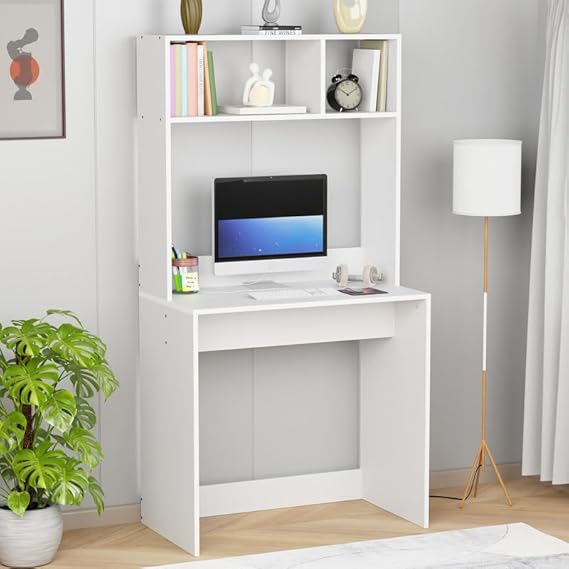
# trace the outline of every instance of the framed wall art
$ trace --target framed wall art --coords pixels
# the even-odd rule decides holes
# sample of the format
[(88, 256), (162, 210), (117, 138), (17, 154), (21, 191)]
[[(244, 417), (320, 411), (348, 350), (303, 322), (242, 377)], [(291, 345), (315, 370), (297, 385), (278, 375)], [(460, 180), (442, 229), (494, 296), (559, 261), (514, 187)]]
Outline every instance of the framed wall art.
[(63, 0), (0, 0), (0, 139), (24, 139), (65, 138), (64, 14)]

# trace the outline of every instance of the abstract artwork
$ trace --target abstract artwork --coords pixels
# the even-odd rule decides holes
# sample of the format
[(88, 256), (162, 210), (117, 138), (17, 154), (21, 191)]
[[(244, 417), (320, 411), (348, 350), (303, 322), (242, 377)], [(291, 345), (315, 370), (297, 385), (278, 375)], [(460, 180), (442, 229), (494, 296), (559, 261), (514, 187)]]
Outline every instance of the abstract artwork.
[(63, 12), (63, 0), (0, 0), (0, 139), (65, 138), (64, 35)]

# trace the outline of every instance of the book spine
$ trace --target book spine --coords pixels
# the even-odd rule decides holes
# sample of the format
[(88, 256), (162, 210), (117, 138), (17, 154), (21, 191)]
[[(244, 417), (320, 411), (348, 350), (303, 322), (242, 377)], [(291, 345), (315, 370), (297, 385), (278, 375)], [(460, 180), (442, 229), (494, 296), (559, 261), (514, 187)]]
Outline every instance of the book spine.
[(381, 52), (380, 71), (379, 82), (378, 105), (378, 111), (383, 112), (387, 111), (387, 91), (388, 69), (388, 58), (389, 42), (383, 39)]
[(212, 115), (217, 115), (219, 111), (218, 110), (218, 106), (216, 85), (215, 74), (214, 57), (213, 52), (209, 51), (208, 54), (208, 61), (210, 84), (211, 99), (212, 109)]
[(198, 115), (198, 64), (197, 43), (187, 43), (188, 51), (188, 115), (194, 117)]
[(176, 57), (175, 55), (176, 47), (173, 43), (170, 46), (170, 116), (175, 117), (176, 115), (175, 107), (176, 85), (176, 72), (175, 61)]
[(212, 116), (211, 93), (210, 81), (208, 59), (207, 43), (203, 41), (204, 67), (204, 110), (206, 116)]
[(188, 52), (187, 45), (185, 44), (180, 46), (180, 55), (181, 53), (180, 63), (181, 77), (180, 75), (181, 85), (181, 116), (188, 117)]
[(175, 48), (175, 114), (174, 116), (178, 117), (182, 116), (182, 93), (181, 70), (181, 51), (182, 46), (176, 43)]
[(204, 45), (197, 45), (197, 78), (198, 76), (197, 85), (197, 98), (198, 116), (204, 116), (205, 112), (205, 93), (204, 89), (205, 85), (204, 52)]
[(259, 31), (251, 30), (242, 31), (242, 35), (247, 35), (270, 36), (279, 36), (302, 35), (302, 30), (257, 30)]

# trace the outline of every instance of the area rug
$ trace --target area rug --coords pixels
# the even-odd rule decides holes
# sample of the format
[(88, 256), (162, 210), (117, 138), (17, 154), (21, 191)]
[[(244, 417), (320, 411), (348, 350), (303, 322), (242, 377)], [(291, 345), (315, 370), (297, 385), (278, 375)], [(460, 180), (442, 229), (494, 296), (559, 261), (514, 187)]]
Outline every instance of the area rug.
[(228, 558), (208, 561), (200, 561), (162, 566), (152, 569), (569, 569), (569, 544), (539, 531), (525, 524), (513, 524), (390, 539), (360, 542), (342, 545), (337, 545)]

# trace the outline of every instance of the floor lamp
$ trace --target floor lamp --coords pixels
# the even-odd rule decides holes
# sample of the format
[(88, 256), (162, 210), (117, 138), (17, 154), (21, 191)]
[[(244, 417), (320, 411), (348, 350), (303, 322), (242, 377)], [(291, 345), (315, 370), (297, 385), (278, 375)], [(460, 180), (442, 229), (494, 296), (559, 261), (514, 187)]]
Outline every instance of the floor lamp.
[(481, 441), (466, 486), (461, 503), (462, 509), (473, 488), (476, 498), (481, 473), (486, 467), (486, 457), (488, 457), (508, 503), (511, 507), (512, 501), (495, 461), (487, 441), (486, 415), (487, 411), (487, 356), (488, 270), (488, 245), (489, 217), (517, 215), (521, 213), (521, 141), (492, 139), (455, 140), (454, 148), (453, 213), (460, 215), (483, 217), (484, 253), (483, 290), (483, 319)]

